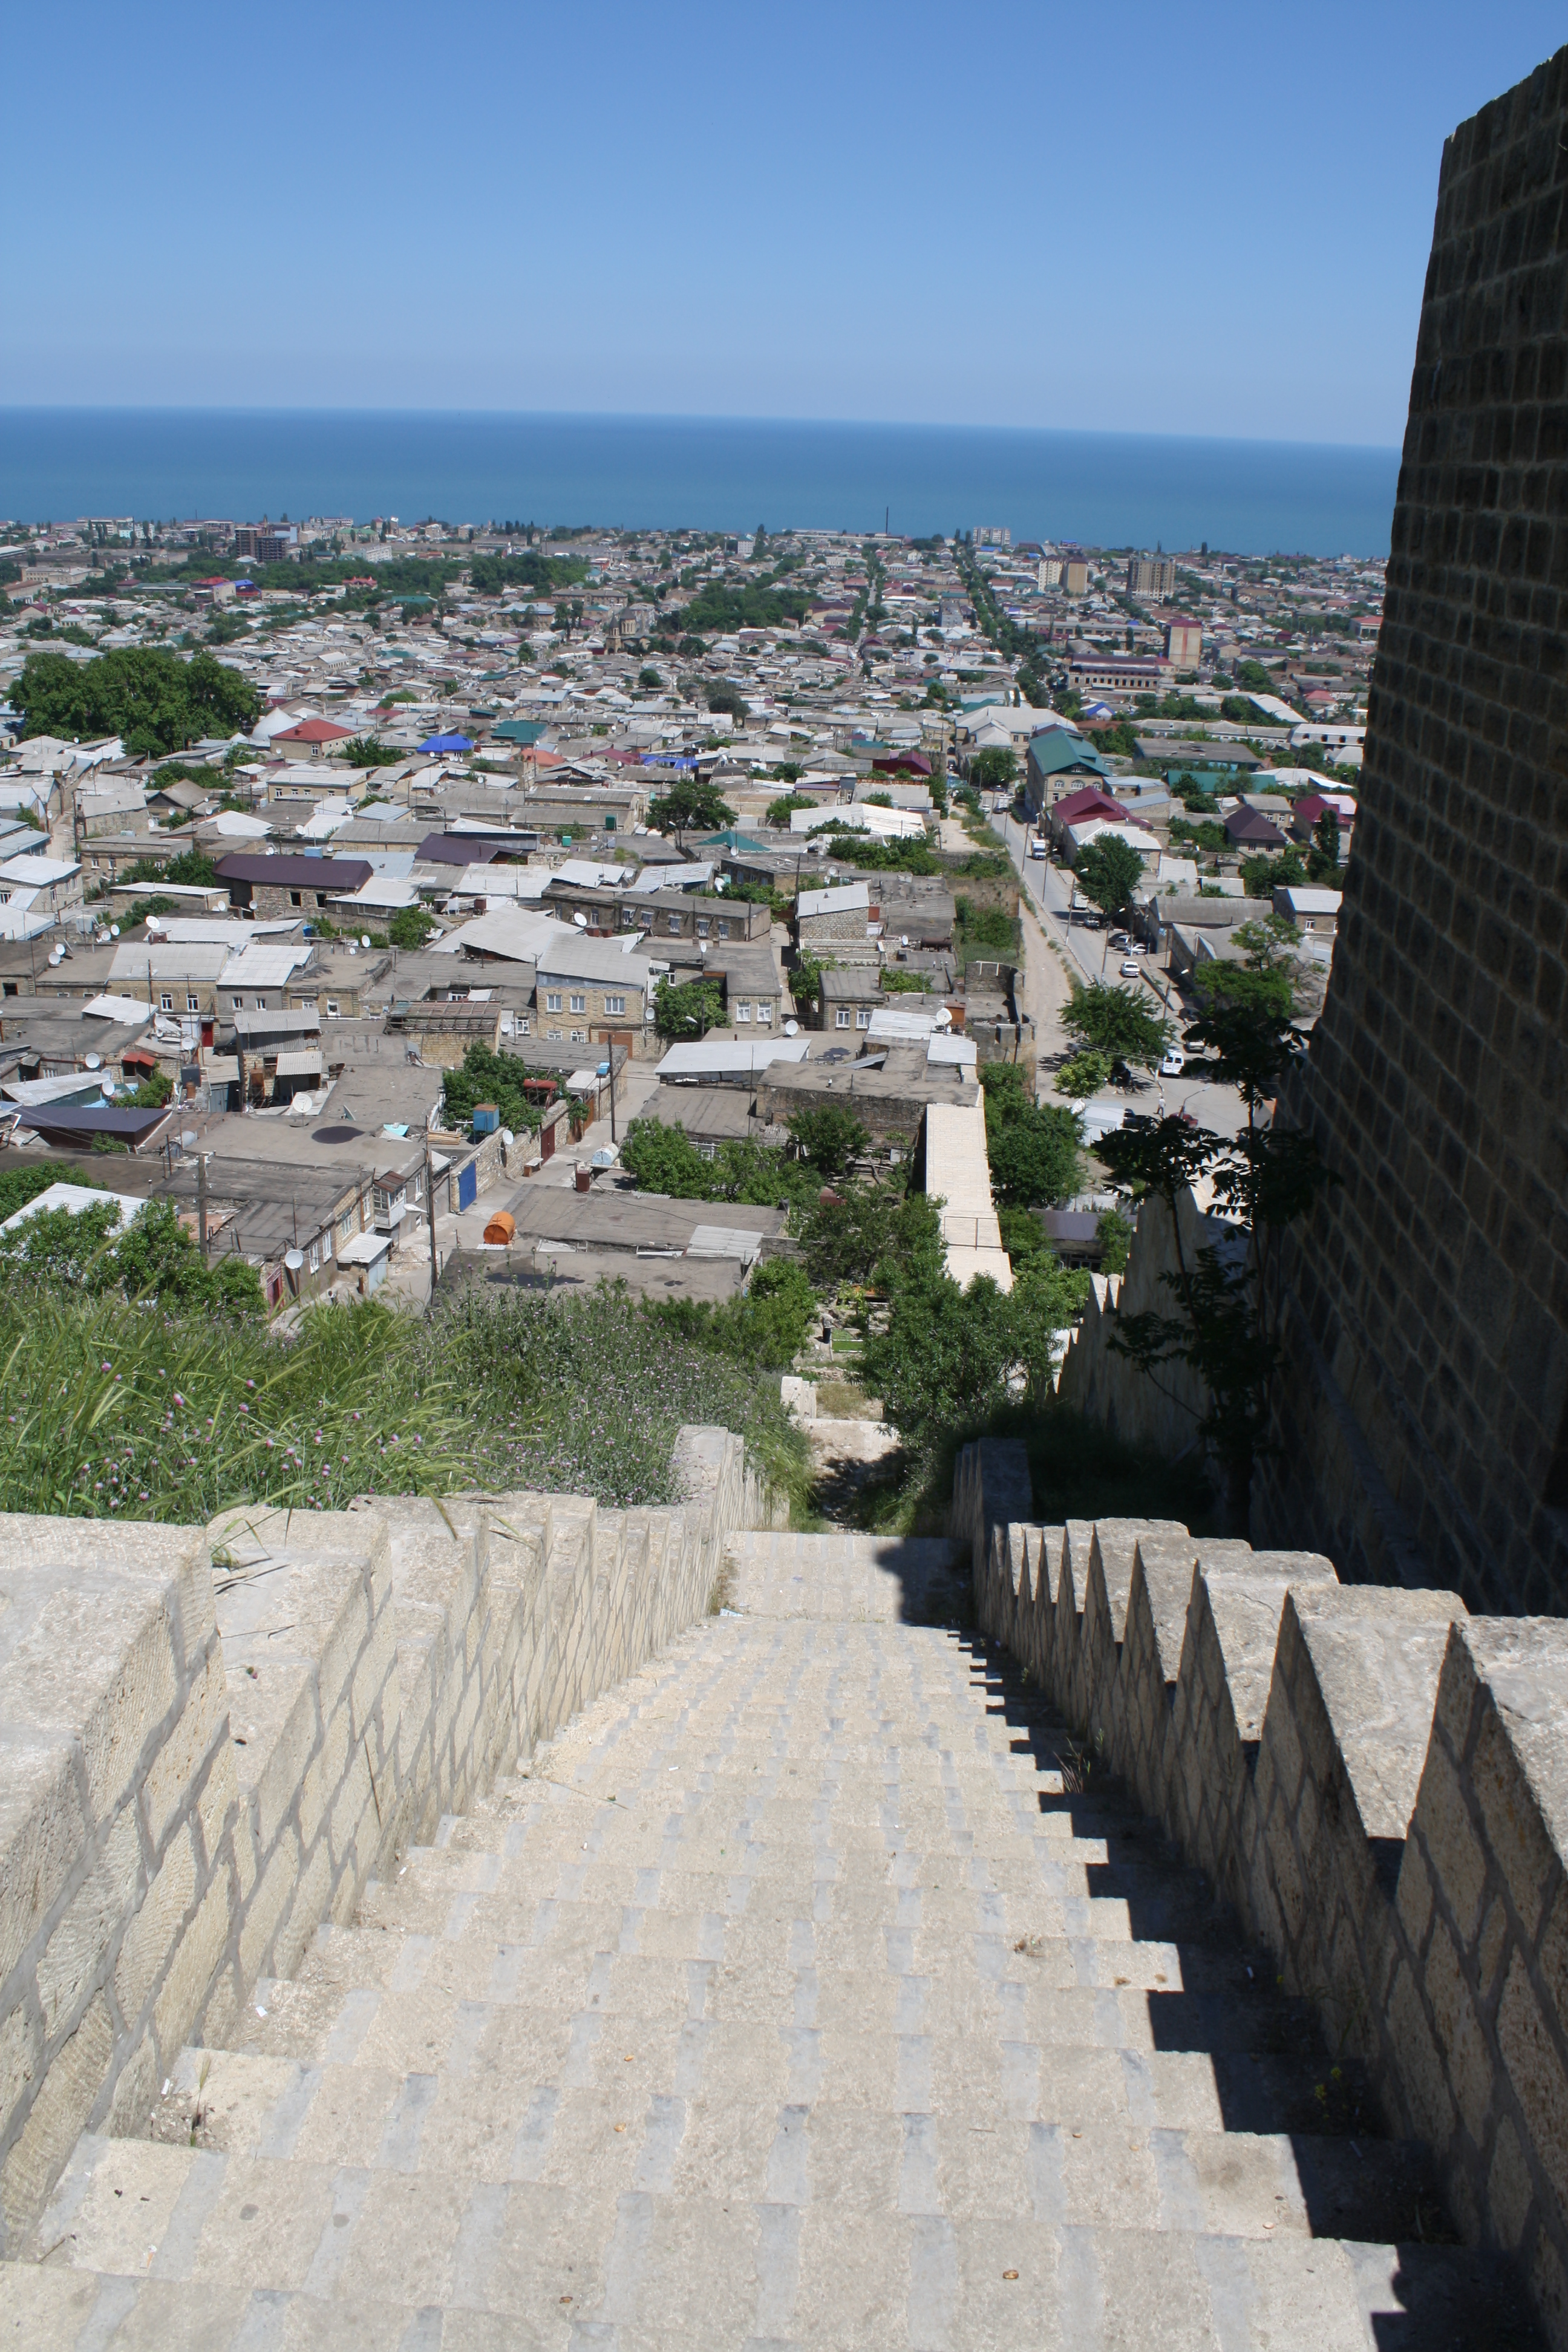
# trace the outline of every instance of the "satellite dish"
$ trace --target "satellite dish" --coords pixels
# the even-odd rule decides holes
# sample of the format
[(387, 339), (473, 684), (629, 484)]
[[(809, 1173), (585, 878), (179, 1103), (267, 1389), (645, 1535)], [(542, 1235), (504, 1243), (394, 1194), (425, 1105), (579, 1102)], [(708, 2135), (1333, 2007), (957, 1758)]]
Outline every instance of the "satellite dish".
[(307, 1092), (295, 1095), (291, 1099), (289, 1107), (291, 1114), (307, 1115), (312, 1114), (315, 1108), (312, 1096)]
[(200, 1137), (196, 1130), (185, 1130), (181, 1134), (180, 1142), (183, 1150), (194, 1150), (199, 1144)]
[(792, 1018), (784, 1024), (784, 1034), (788, 1037), (792, 1038), (799, 1034), (799, 1024)]
[(573, 920), (574, 925), (582, 929), (586, 929), (586, 915), (580, 910), (574, 914)]
[(356, 946), (351, 944), (348, 950), (351, 957), (357, 955), (358, 950)]
[(284, 1261), (285, 1267), (291, 1273), (298, 1273), (304, 1265), (304, 1254), (297, 1248), (291, 1248), (285, 1253)]
[(117, 1082), (111, 1079), (106, 1078), (101, 1082), (100, 1090), (106, 1099), (111, 1098), (118, 1092)]
[(84, 1066), (88, 1071), (98, 1071), (101, 1066), (101, 1058), (97, 1053), (89, 1053), (84, 1056)]
[(110, 924), (110, 938), (118, 939), (121, 935), (119, 924)]
[(371, 947), (372, 943), (369, 934), (361, 936), (360, 945), (363, 948), (367, 950)]

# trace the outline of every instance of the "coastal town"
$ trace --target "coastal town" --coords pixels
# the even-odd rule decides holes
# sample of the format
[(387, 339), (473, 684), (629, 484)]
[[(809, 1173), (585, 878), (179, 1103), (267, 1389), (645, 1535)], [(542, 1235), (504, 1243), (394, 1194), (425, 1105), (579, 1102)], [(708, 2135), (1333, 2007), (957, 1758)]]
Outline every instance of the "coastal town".
[[(616, 1277), (662, 1296), (732, 1297), (787, 1222), (783, 1208), (672, 1197), (645, 1141), (654, 1121), (709, 1164), (725, 1145), (784, 1151), (802, 1114), (842, 1108), (874, 1160), (918, 1150), (933, 1108), (978, 1116), (984, 1066), (1005, 1060), (1089, 1138), (1187, 1095), (1178, 1039), (1204, 969), (1265, 916), (1292, 928), (1308, 1021), (1331, 950), (1383, 590), (1382, 563), (1016, 544), (998, 527), (921, 542), (825, 532), (638, 533), (324, 517), (296, 524), (91, 519), (5, 533), (0, 819), (0, 1147), (68, 1182), (109, 1171), (121, 1197), (171, 1197), (206, 1256), (245, 1258), (275, 1311), (381, 1289), (416, 1298), (485, 1271), (487, 1254), (552, 1287)], [(1147, 1003), (1163, 1048), (1142, 1077), (1091, 1066), (1088, 1097), (1063, 1013), (1082, 987)], [(961, 1118), (946, 1192), (950, 1272), (1011, 1272), (987, 1190), (982, 1124)], [(1054, 1250), (1096, 1267), (1104, 1197), (1079, 1163), (1063, 1196), (1026, 1202)], [(170, 676), (201, 682), (184, 712), (165, 691)]]

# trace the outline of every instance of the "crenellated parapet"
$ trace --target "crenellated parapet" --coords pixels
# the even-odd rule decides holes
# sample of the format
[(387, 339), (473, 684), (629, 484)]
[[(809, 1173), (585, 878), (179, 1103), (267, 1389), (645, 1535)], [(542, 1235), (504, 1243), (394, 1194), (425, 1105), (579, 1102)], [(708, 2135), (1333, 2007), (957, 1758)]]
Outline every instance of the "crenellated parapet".
[(1568, 1624), (1556, 1620), (1474, 1618), (1452, 1592), (1342, 1584), (1326, 1557), (1197, 1537), (1173, 1522), (1034, 1523), (1024, 1447), (988, 1439), (964, 1449), (956, 1469), (952, 1530), (971, 1547), (977, 1621), (1040, 1685), (1082, 1740), (1086, 1769), (1117, 1774), (1235, 1910), (1243, 1934), (1270, 1950), (1287, 1989), (1316, 2004), (1331, 2043), (1365, 2064), (1395, 2136), (1424, 2139), (1433, 2150), (1456, 2221), (1468, 2242), (1518, 2253), (1552, 2342), (1568, 2346)]

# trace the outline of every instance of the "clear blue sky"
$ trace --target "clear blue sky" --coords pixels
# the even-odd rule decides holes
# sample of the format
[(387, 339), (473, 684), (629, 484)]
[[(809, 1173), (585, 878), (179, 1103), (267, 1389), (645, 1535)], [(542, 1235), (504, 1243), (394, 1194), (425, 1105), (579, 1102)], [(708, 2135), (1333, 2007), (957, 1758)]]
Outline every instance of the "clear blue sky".
[(1390, 444), (1400, 438), (1442, 141), (1455, 123), (1542, 61), (1564, 36), (1562, 8), (1535, 0), (1314, 0), (1314, 5), (999, 0), (984, 8), (905, 5), (505, 5), (497, 0), (233, 7), (88, 4), (18, 10), (5, 38), (14, 127), (0, 402), (435, 406), (854, 418), (1108, 428)]

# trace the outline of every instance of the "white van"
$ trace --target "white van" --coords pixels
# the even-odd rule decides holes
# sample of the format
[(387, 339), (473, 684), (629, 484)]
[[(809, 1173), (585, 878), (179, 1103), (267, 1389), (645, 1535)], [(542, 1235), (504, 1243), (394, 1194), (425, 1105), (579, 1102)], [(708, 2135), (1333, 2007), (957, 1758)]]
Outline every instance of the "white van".
[(1184, 1069), (1184, 1054), (1180, 1045), (1172, 1045), (1167, 1049), (1159, 1066), (1159, 1072), (1162, 1076), (1180, 1076)]

